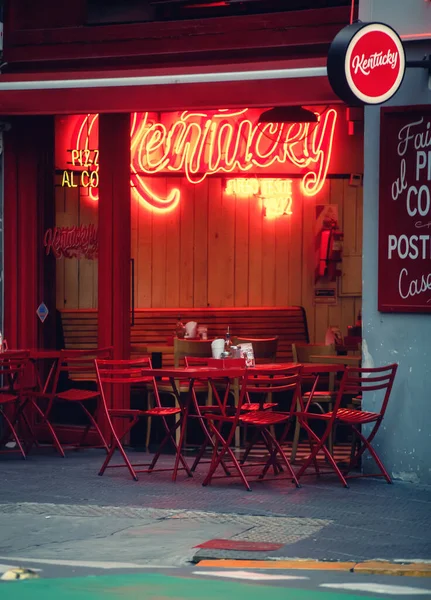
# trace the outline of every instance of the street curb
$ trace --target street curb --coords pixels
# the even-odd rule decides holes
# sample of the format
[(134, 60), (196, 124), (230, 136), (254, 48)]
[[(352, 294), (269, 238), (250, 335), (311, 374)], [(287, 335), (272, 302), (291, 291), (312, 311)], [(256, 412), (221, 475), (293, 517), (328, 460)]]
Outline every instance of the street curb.
[(338, 571), (367, 574), (420, 577), (431, 577), (431, 564), (428, 562), (419, 562), (402, 564), (377, 560), (364, 561), (359, 563), (353, 562), (320, 561), (314, 560), (289, 559), (283, 560), (271, 560), (267, 561), (259, 560), (222, 560), (202, 560), (198, 562), (197, 567), (230, 568), (228, 569), (236, 568), (292, 570), (315, 570)]

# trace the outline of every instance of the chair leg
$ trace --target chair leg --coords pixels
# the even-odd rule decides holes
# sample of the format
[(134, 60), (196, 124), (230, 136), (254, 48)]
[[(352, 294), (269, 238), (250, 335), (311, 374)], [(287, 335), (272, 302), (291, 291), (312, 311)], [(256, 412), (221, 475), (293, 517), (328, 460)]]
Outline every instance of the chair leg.
[(270, 436), (266, 434), (265, 430), (261, 428), (260, 433), (269, 452), (269, 457), (261, 473), (259, 474), (258, 479), (262, 480), (271, 466), (272, 464), (275, 475), (282, 472), (282, 468), (278, 465), (276, 456), (277, 454), (277, 450), (271, 440)]
[(2, 411), (2, 416), (14, 438), (21, 453), (24, 460), (26, 459), (26, 455), (14, 427), (11, 420), (8, 417), (6, 413)]
[[(300, 437), (301, 425), (298, 417), (296, 417), (296, 420), (294, 433), (291, 452), (290, 461), (293, 464), (295, 461)], [(299, 412), (301, 408), (299, 400), (297, 400), (296, 406), (296, 410)]]
[(294, 433), (291, 452), (290, 460), (292, 464), (295, 462), (298, 448), (300, 433), (301, 428), (300, 423), (298, 418), (297, 416), (296, 420)]
[[(150, 441), (152, 424), (152, 417), (148, 415), (147, 420), (147, 427), (145, 445), (147, 453), (149, 450)], [(154, 406), (154, 397), (152, 392), (148, 390), (148, 409), (152, 409)]]
[[(116, 449), (119, 450), (132, 477), (135, 481), (139, 481), (137, 475), (132, 465), (129, 460), (120, 440), (111, 424), (112, 443), (108, 453), (100, 470), (99, 471), (98, 475), (101, 476), (103, 475), (108, 465), (114, 454)], [(130, 426), (127, 430), (124, 435), (126, 435), (131, 428), (136, 422), (134, 418)]]
[[(101, 430), (93, 416), (84, 405), (83, 403), (80, 403), (81, 406), (84, 412), (85, 412), (91, 423), (95, 428), (98, 434), (103, 446), (108, 454), (109, 450), (109, 447), (103, 435)], [(84, 441), (86, 436), (85, 434)]]
[[(205, 451), (209, 444), (214, 448), (214, 442), (211, 437), (211, 434), (204, 422), (204, 417), (199, 417), (200, 424), (202, 429), (204, 433), (205, 439), (200, 448), (191, 468), (192, 474), (196, 469), (202, 459), (204, 455)], [(226, 466), (224, 462), (222, 462), (222, 467), (226, 475), (226, 476), (230, 476), (230, 473)]]
[[(333, 450), (335, 433), (336, 425), (335, 426), (329, 433), (328, 438), (328, 448), (331, 455), (333, 455)], [(328, 403), (328, 412), (332, 412), (332, 403)]]
[(203, 486), (207, 486), (210, 483), (213, 476), (218, 467), (221, 463), (225, 454), (228, 453), (243, 483), (248, 491), (252, 491), (243, 471), (234, 453), (230, 447), (236, 432), (237, 427), (233, 425), (229, 434), (229, 435), (225, 441), (221, 434), (215, 426), (211, 425), (211, 427), (218, 441), (222, 444), (222, 448), (218, 455), (216, 455), (217, 451), (217, 442), (214, 448), (214, 455), (209, 471), (202, 484)]
[(250, 441), (247, 445), (243, 455), (240, 461), (240, 464), (243, 465), (247, 459), (249, 454), (253, 447), (256, 443), (259, 437), (259, 431), (257, 428)]
[(204, 455), (205, 451), (208, 446), (209, 443), (207, 439), (205, 439), (201, 446), (199, 451), (195, 459), (191, 468), (191, 471), (194, 472), (199, 464)]
[(296, 474), (298, 481), (302, 475), (303, 475), (310, 465), (311, 463), (315, 461), (319, 452), (322, 451), (330, 464), (333, 468), (342, 483), (344, 487), (348, 487), (347, 481), (338, 467), (333, 457), (325, 446), (329, 432), (329, 424), (321, 439), (318, 437), (305, 420), (302, 424), (315, 443), (314, 448), (301, 467)]
[(374, 437), (379, 427), (380, 423), (377, 423), (369, 437), (367, 438), (363, 435), (361, 431), (357, 430), (357, 434), (362, 442), (361, 447), (357, 454), (355, 456), (352, 465), (352, 469), (357, 463), (359, 459), (366, 450), (368, 450), (375, 461), (382, 475), (386, 479), (387, 483), (392, 484), (392, 480), (385, 468), (382, 462), (375, 451), (370, 442)]
[(181, 421), (175, 421), (174, 425), (170, 429), (165, 418), (163, 418), (164, 427), (165, 427), (166, 434), (155, 455), (150, 465), (148, 470), (151, 471), (153, 470), (161, 454), (163, 448), (170, 439), (174, 447), (176, 453), (176, 457), (172, 480), (175, 481), (179, 467), (179, 461), (181, 463), (188, 476), (192, 477), (193, 475), (181, 452), (181, 447), (176, 444), (175, 436), (176, 430), (181, 426)]
[(52, 426), (49, 420), (49, 413), (51, 408), (51, 404), (45, 413), (38, 405), (36, 401), (32, 399), (31, 403), (42, 418), (42, 420), (48, 428), (50, 433), (53, 440), (54, 446), (62, 458), (65, 458), (65, 454), (63, 449), (53, 427)]
[(296, 487), (299, 489), (300, 485), (288, 459), (287, 458), (280, 444), (271, 434), (267, 428), (264, 434), (270, 438), (275, 448), (274, 456), (278, 453), (285, 464), (294, 482)]
[[(182, 450), (185, 439), (186, 428), (185, 425), (187, 418), (187, 412), (184, 412), (180, 418), (177, 423), (176, 431), (180, 430), (179, 440), (177, 444), (177, 450), (175, 460), (174, 468), (172, 476), (172, 480), (176, 481), (179, 465), (180, 460), (184, 465), (186, 464), (182, 456)], [(190, 478), (192, 474), (187, 466), (187, 472)]]

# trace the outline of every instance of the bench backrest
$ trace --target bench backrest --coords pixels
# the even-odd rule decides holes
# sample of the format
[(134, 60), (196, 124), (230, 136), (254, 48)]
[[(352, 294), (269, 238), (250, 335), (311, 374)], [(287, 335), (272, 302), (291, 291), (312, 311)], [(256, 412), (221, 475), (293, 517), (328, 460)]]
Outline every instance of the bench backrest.
[[(268, 308), (261, 307), (245, 308), (209, 308), (159, 309), (135, 309), (135, 323), (131, 330), (131, 344), (134, 349), (133, 355), (139, 354), (138, 348), (153, 345), (165, 345), (174, 335), (176, 322), (180, 313), (182, 322), (194, 321), (208, 327), (208, 338), (224, 337), (228, 326), (232, 336), (248, 338), (259, 338), (278, 337), (277, 362), (292, 361), (292, 343), (296, 342), (309, 343), (309, 338), (305, 311), (301, 306)], [(66, 349), (91, 348), (97, 347), (97, 310), (91, 309), (62, 309), (61, 316), (65, 345)], [(173, 354), (164, 357), (164, 363), (167, 367), (173, 364)]]

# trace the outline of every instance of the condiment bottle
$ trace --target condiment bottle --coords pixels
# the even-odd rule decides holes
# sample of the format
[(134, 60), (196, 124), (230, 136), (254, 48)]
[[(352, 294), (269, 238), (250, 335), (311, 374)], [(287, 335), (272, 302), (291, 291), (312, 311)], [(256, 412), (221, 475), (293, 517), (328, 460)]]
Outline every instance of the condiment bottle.
[(230, 354), (232, 342), (231, 341), (230, 332), (230, 328), (228, 325), (227, 330), (227, 331), (225, 335), (225, 352), (227, 352)]
[(181, 320), (181, 316), (179, 314), (178, 319), (176, 326), (175, 333), (177, 338), (183, 339), (185, 336), (185, 327)]

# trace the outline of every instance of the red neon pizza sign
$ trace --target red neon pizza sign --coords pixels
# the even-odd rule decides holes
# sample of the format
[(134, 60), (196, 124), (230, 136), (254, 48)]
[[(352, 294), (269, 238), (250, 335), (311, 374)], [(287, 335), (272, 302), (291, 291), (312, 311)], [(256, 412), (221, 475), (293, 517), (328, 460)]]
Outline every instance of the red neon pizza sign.
[[(145, 207), (156, 212), (166, 212), (174, 209), (180, 201), (180, 190), (172, 186), (164, 198), (152, 190), (149, 176), (166, 173), (176, 173), (184, 175), (191, 184), (199, 184), (209, 176), (219, 174), (247, 173), (274, 168), (280, 175), (280, 167), (286, 176), (294, 170), (302, 174), (300, 184), (302, 192), (307, 196), (316, 196), (324, 185), (330, 164), (337, 114), (334, 109), (326, 110), (317, 123), (259, 123), (258, 118), (261, 111), (244, 110), (190, 111), (163, 114), (161, 118), (155, 113), (133, 113), (131, 121), (131, 183), (133, 196)], [(69, 147), (72, 159), (72, 168), (81, 172), (79, 181), (71, 184), (88, 187), (90, 198), (98, 201), (98, 115), (87, 115), (80, 117), (71, 138)], [(68, 174), (61, 184), (71, 187)]]

